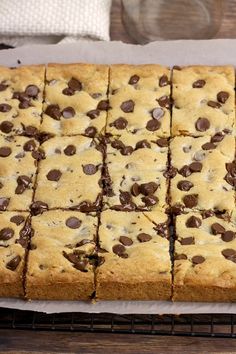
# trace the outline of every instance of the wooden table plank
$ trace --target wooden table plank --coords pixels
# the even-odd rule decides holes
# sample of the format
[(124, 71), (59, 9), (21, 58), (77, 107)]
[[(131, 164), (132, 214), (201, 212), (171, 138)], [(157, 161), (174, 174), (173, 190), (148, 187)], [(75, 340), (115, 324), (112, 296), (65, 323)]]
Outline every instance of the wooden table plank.
[(6, 330), (0, 330), (0, 352), (9, 353), (26, 353), (30, 352), (45, 353), (91, 353), (102, 354), (109, 353), (118, 354), (122, 353), (126, 354), (135, 353), (155, 353), (164, 354), (179, 353), (183, 354), (200, 353), (224, 353), (235, 352), (236, 348), (236, 341), (231, 339), (207, 338), (181, 337), (152, 336), (142, 335), (129, 335), (115, 334), (93, 333), (56, 332), (38, 331), (24, 331), (16, 330), (12, 331)]

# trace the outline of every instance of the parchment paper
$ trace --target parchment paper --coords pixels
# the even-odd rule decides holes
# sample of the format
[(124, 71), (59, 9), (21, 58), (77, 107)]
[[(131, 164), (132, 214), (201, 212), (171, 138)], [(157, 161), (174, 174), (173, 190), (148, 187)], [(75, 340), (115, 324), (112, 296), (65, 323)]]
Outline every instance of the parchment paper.
[[(208, 65), (225, 65), (230, 64), (236, 66), (236, 40), (232, 39), (218, 39), (216, 40), (186, 41), (186, 40), (162, 42), (153, 42), (144, 46), (136, 45), (130, 45), (119, 42), (93, 42), (82, 41), (75, 44), (53, 45), (40, 45), (0, 51), (0, 65), (14, 66), (55, 62), (67, 63), (76, 62), (81, 62), (102, 63), (106, 64), (115, 63), (128, 63), (132, 64), (153, 63), (157, 63), (170, 66), (177, 65), (203, 64)], [(36, 301), (26, 302), (22, 300), (14, 299), (0, 299), (0, 307), (4, 307), (25, 310), (30, 310), (39, 311), (47, 313), (72, 312), (81, 312), (98, 313), (102, 312), (122, 314), (176, 314), (199, 313), (217, 313), (236, 314), (236, 304), (216, 303), (173, 303), (166, 301), (105, 301), (94, 304), (80, 301)]]

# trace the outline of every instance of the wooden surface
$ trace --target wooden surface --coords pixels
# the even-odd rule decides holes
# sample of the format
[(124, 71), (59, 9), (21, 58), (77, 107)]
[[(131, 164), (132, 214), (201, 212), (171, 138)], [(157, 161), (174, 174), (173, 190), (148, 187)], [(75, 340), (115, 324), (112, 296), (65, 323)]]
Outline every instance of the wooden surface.
[(133, 353), (137, 354), (142, 353), (153, 353), (164, 354), (179, 353), (183, 354), (198, 353), (204, 354), (205, 353), (232, 353), (236, 351), (236, 340), (232, 339), (204, 338), (180, 337), (150, 336), (142, 335), (126, 335), (94, 333), (52, 332), (33, 332), (14, 330), (15, 331), (0, 330), (0, 352), (15, 354), (28, 353), (79, 353), (104, 354), (108, 353), (117, 354), (121, 353), (126, 354)]
[[(236, 0), (222, 0), (224, 3), (224, 12), (221, 27), (219, 31), (214, 38), (236, 38)], [(137, 43), (128, 35), (122, 22), (121, 9), (121, 0), (113, 0), (111, 14), (111, 28), (110, 32), (111, 36), (111, 40), (120, 40), (127, 43)], [(175, 30), (173, 27), (173, 31)], [(171, 22), (170, 25), (171, 27)]]
[[(120, 335), (116, 334), (88, 333), (34, 331), (34, 332), (14, 330), (0, 330), (0, 352), (15, 354), (28, 353), (95, 353), (99, 354), (112, 353), (114, 354), (119, 353), (161, 353), (179, 353), (183, 354), (198, 353), (231, 353), (236, 352), (236, 339), (199, 338), (189, 337), (176, 337), (133, 335)], [(236, 38), (236, 0), (225, 1), (226, 4), (224, 15), (220, 30), (216, 36), (218, 38)], [(121, 20), (121, 7), (120, 0), (113, 0), (111, 15), (111, 40), (119, 40), (129, 43), (136, 43), (126, 32)]]

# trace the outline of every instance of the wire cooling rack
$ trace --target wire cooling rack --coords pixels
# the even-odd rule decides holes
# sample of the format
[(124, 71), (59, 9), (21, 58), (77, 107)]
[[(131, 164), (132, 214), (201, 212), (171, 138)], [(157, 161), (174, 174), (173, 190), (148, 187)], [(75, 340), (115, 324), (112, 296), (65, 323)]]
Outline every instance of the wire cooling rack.
[(98, 332), (132, 334), (168, 335), (189, 336), (218, 337), (227, 337), (236, 338), (236, 315), (220, 314), (214, 314), (170, 315), (124, 315), (101, 313), (103, 314), (73, 313), (47, 314), (30, 311), (24, 311), (0, 308), (0, 329), (7, 329), (41, 330), (58, 331)]

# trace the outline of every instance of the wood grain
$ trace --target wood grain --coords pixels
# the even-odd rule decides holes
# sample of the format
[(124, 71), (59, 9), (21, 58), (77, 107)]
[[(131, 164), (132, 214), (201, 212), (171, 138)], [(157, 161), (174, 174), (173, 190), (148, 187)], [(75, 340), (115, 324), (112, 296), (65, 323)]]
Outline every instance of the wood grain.
[[(111, 40), (119, 40), (128, 43), (138, 43), (128, 35), (124, 26), (122, 22), (122, 17), (121, 0), (113, 0), (111, 12), (111, 23), (110, 32)], [(235, 22), (236, 16), (236, 0), (223, 0), (224, 4), (224, 12), (221, 26), (219, 31), (214, 38), (236, 38), (236, 26)], [(175, 29), (173, 26), (173, 32)], [(170, 25), (171, 27), (171, 22)]]
[(118, 354), (122, 353), (126, 354), (133, 353), (155, 353), (164, 354), (179, 353), (183, 354), (200, 353), (231, 353), (236, 351), (236, 341), (229, 339), (181, 337), (150, 336), (144, 335), (129, 335), (115, 334), (93, 333), (84, 333), (44, 332), (33, 332), (14, 330), (15, 331), (0, 330), (0, 352), (9, 353), (44, 353), (90, 353), (103, 354), (107, 353)]

